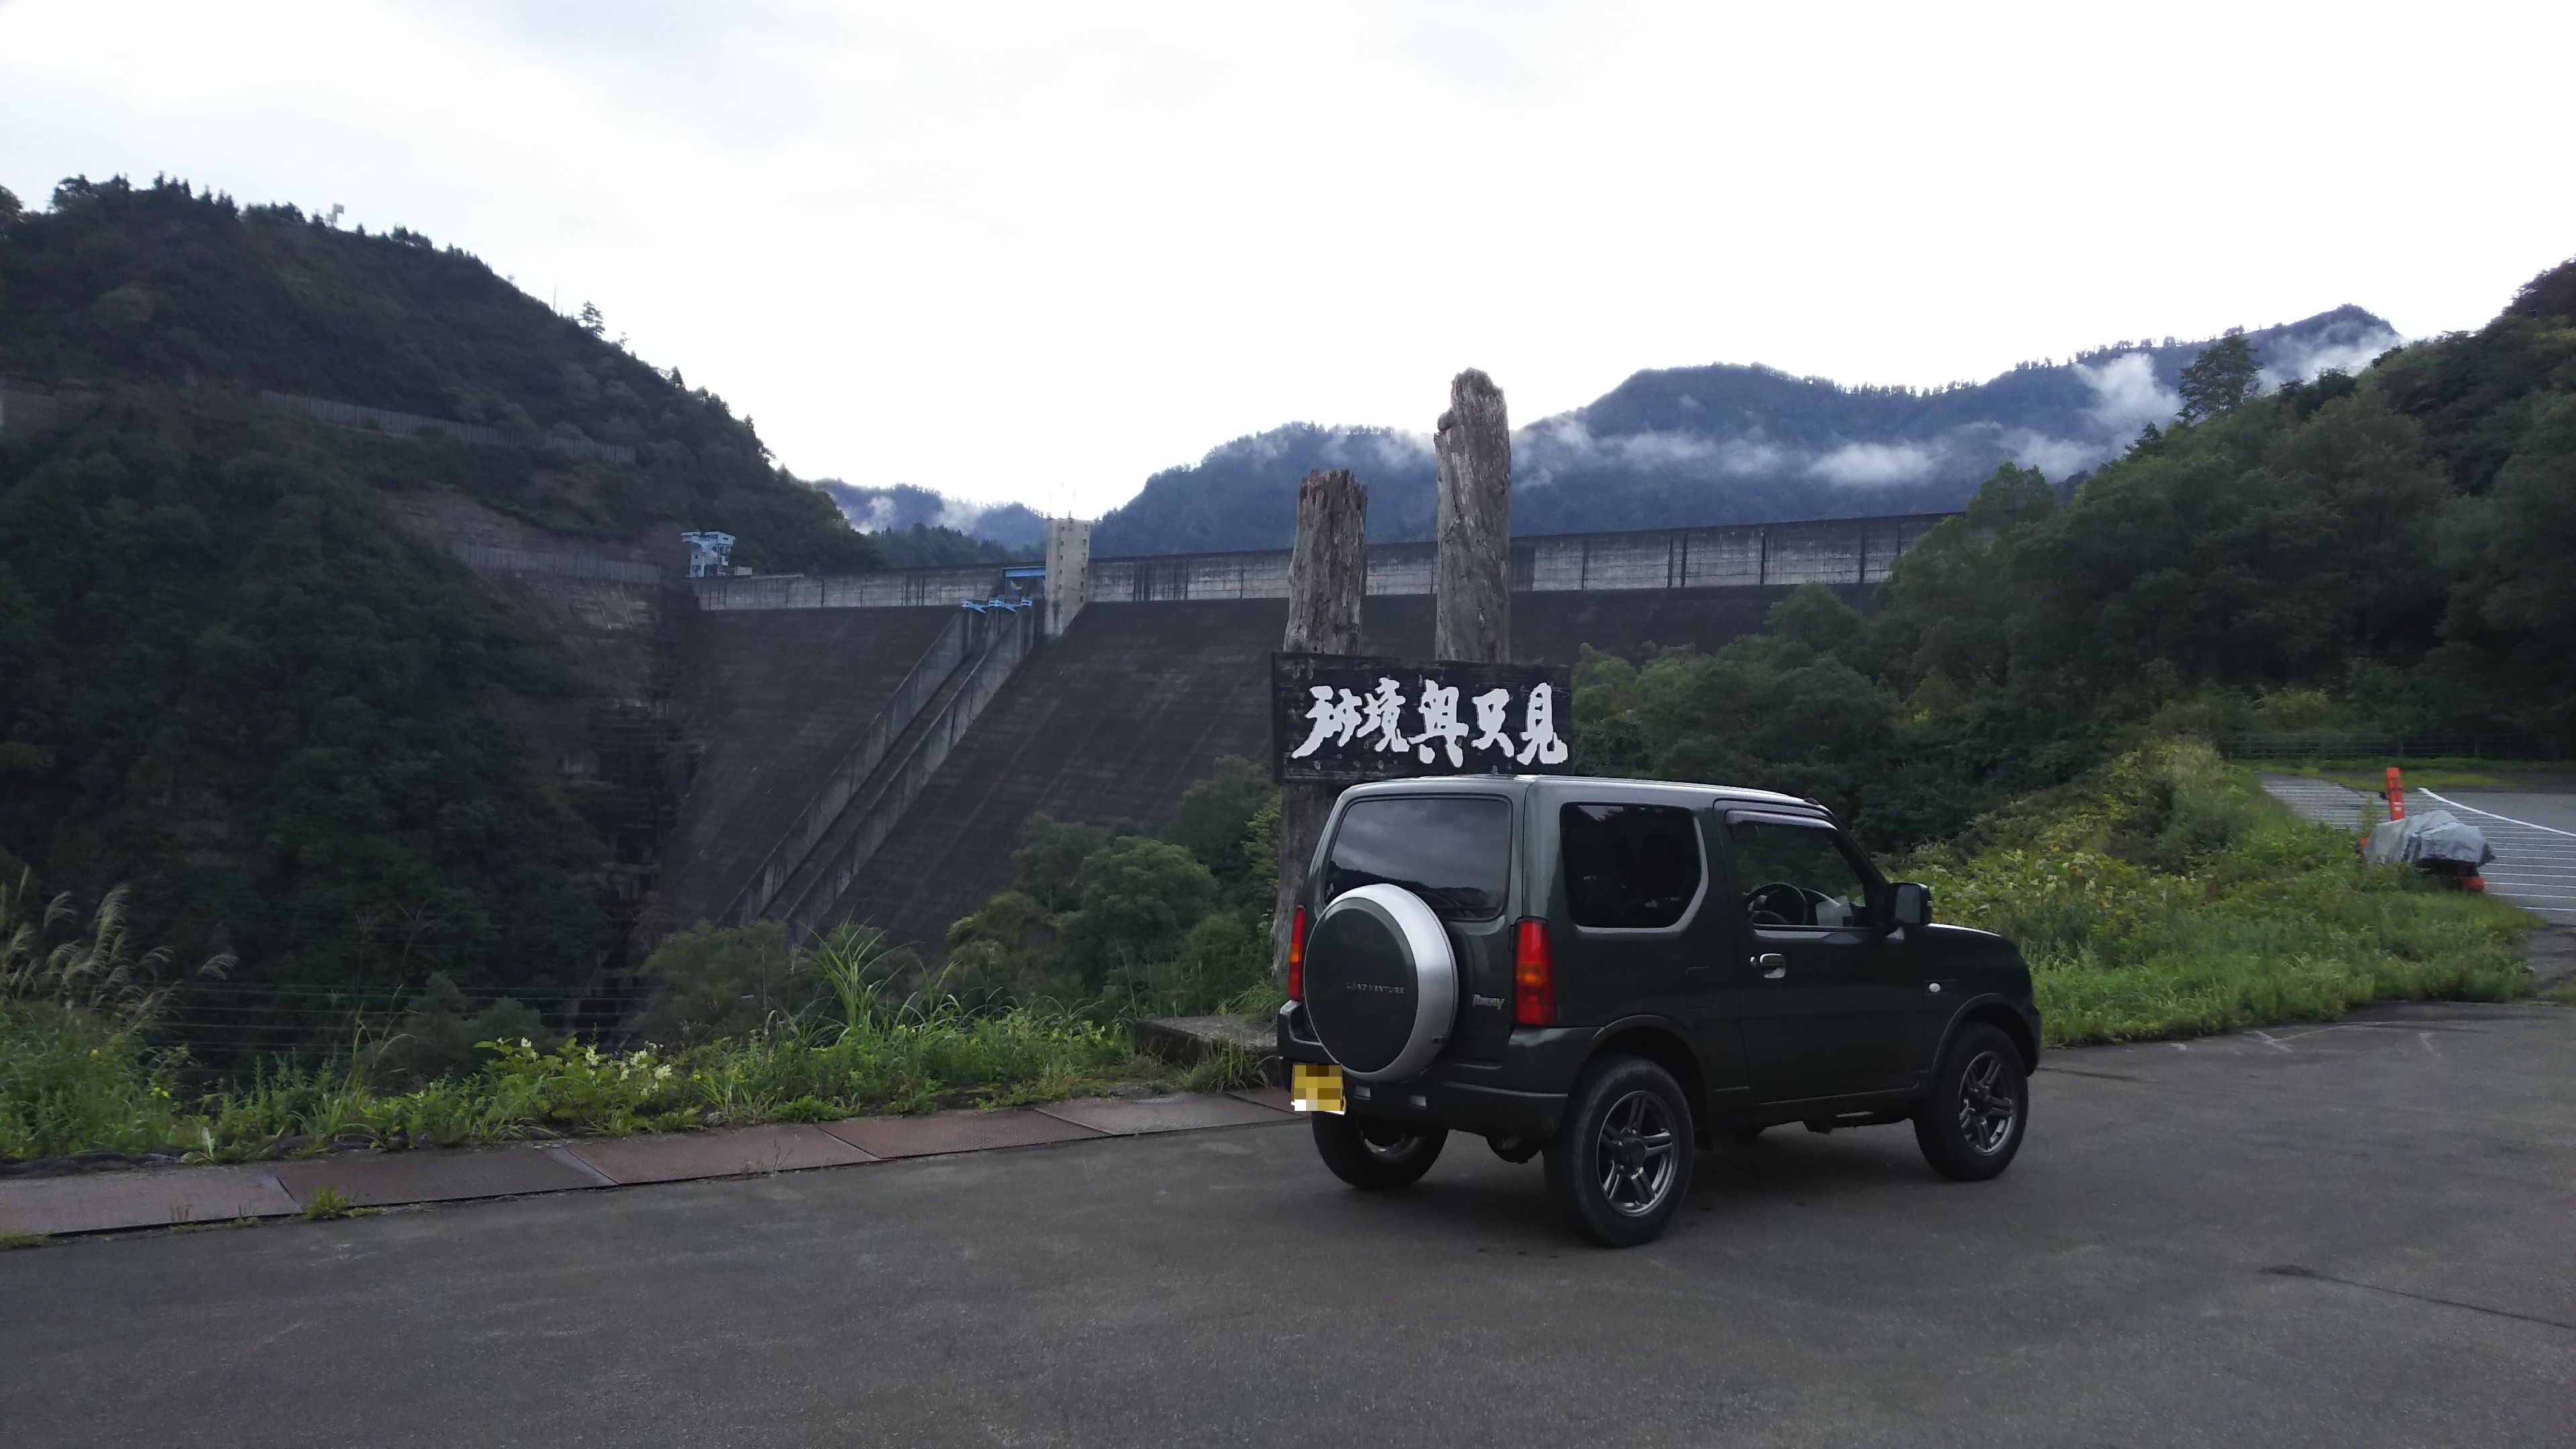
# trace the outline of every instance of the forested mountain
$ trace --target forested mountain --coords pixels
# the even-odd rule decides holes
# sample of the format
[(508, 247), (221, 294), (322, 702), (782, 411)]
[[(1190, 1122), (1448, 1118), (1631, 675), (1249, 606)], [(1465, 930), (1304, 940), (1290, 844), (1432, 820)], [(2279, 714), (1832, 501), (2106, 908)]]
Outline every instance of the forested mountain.
[(867, 487), (827, 478), (816, 481), (855, 527), (879, 536), (881, 543), (902, 535), (910, 540), (901, 547), (985, 557), (1026, 559), (1036, 557), (1044, 542), (1044, 516), (1024, 504), (978, 505), (947, 499), (933, 490), (911, 485)]
[[(85, 909), (118, 883), (132, 886), (136, 935), (190, 960), (229, 950), (240, 983), (361, 992), (442, 969), (464, 985), (581, 981), (612, 946), (610, 847), (602, 781), (565, 775), (532, 741), (531, 714), (580, 715), (602, 692), (561, 644), (412, 525), (424, 502), (499, 522), (536, 547), (675, 551), (681, 527), (734, 532), (739, 562), (771, 570), (854, 571), (880, 566), (883, 554), (818, 492), (773, 467), (747, 419), (608, 342), (598, 321), (561, 318), (466, 254), (405, 231), (374, 237), (171, 184), (134, 185), (66, 181), (47, 210), (28, 214), (0, 191), (0, 374), (71, 400), (50, 432), (0, 420), (0, 888), (67, 892)], [(544, 446), (374, 436), (259, 400), (264, 388), (635, 449), (631, 465)]]
[[(2206, 344), (2162, 342), (2121, 342), (2063, 362), (2027, 364), (1986, 382), (1929, 390), (1849, 386), (1755, 366), (1724, 365), (1640, 372), (1585, 408), (1521, 425), (1514, 438), (1514, 531), (1528, 535), (1958, 509), (1997, 465), (2016, 462), (2062, 481), (2111, 459), (2146, 425), (2175, 417), (2179, 374)], [(1153, 474), (1135, 498), (1103, 517), (1093, 543), (1098, 552), (1115, 554), (1285, 547), (1292, 532), (1295, 485), (1309, 468), (1349, 467), (1369, 485), (1372, 539), (1423, 539), (1431, 534), (1433, 469), (1425, 433), (1295, 424), (1221, 445), (1197, 463)], [(2274, 384), (2360, 367), (2400, 341), (2386, 323), (2349, 306), (2244, 336)]]
[(2457, 734), (2560, 759), (2576, 747), (2576, 367), (2576, 261), (2535, 278), (2486, 328), (2396, 349), (2357, 374), (2336, 370), (2248, 397), (2253, 372), (2222, 343), (2179, 381), (2197, 420), (2147, 431), (2064, 500), (2042, 474), (2007, 464), (1981, 485), (1964, 518), (1945, 522), (1902, 558), (1869, 619), (1818, 589), (1775, 611), (1773, 633), (1705, 655), (1678, 653), (1637, 666), (1601, 657), (1577, 673), (1580, 744), (1587, 769), (1759, 784), (1826, 799), (1884, 843), (1942, 838), (2013, 791), (2059, 783), (2144, 727), (2214, 736), (2261, 730), (2374, 736)]

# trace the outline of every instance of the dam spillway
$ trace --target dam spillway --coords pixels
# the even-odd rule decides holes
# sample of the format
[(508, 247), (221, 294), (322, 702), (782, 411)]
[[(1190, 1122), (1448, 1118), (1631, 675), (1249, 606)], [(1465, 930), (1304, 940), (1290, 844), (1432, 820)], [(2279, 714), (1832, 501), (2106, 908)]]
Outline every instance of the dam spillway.
[[(1009, 884), (1013, 842), (1031, 813), (1159, 831), (1183, 791), (1226, 753), (1262, 758), (1268, 746), (1268, 661), (1284, 630), (1287, 552), (1088, 559), (1050, 585), (1071, 601), (1052, 636), (996, 645), (1007, 625), (983, 623), (960, 645), (962, 607), (994, 597), (1004, 565), (912, 570), (839, 578), (759, 576), (691, 580), (697, 609), (683, 653), (693, 659), (690, 722), (704, 749), (645, 914), (648, 930), (776, 915), (803, 929), (854, 917), (935, 952), (949, 924)], [(1572, 663), (1583, 645), (1633, 658), (1652, 646), (1713, 648), (1760, 629), (1769, 607), (1802, 583), (1825, 583), (1864, 607), (1897, 558), (1947, 515), (1911, 516), (1514, 540), (1512, 650), (1523, 662)], [(1370, 654), (1426, 658), (1432, 638), (1431, 544), (1372, 545), (1362, 645)]]

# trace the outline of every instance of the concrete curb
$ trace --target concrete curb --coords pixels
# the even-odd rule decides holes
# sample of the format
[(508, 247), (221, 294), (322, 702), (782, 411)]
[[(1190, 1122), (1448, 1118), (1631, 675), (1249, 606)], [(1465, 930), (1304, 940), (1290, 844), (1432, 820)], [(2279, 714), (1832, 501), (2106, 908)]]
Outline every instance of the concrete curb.
[(940, 1113), (921, 1117), (862, 1117), (824, 1124), (773, 1124), (728, 1130), (585, 1139), (497, 1148), (352, 1154), (259, 1165), (171, 1168), (0, 1182), (0, 1234), (50, 1237), (151, 1228), (186, 1227), (300, 1215), (327, 1190), (347, 1205), (364, 1208), (501, 1198), (872, 1164), (905, 1158), (1295, 1121), (1282, 1092), (1270, 1091), (1068, 1101), (1035, 1107)]

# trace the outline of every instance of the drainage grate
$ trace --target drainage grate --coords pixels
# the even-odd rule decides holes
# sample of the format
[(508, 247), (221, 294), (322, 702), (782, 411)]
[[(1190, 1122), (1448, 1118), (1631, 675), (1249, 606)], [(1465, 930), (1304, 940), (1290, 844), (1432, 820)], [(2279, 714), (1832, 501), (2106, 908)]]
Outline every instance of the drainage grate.
[(144, 1173), (112, 1173), (0, 1182), (0, 1233), (51, 1234), (234, 1221), (241, 1218), (292, 1215), (300, 1208), (279, 1185), (274, 1170), (261, 1167), (191, 1167)]
[(879, 1157), (909, 1157), (1065, 1141), (1102, 1135), (1092, 1129), (1023, 1108), (994, 1111), (951, 1113), (913, 1118), (854, 1118), (822, 1126), (832, 1136)]
[(1036, 1109), (1044, 1113), (1106, 1133), (1126, 1135), (1245, 1125), (1290, 1120), (1289, 1114), (1264, 1105), (1225, 1096), (1178, 1096), (1140, 1099), (1096, 1099), (1054, 1103)]
[(1266, 1086), (1258, 1088), (1237, 1090), (1227, 1094), (1239, 1100), (1272, 1108), (1282, 1113), (1294, 1113), (1293, 1096), (1284, 1086)]
[(601, 1186), (597, 1176), (542, 1149), (513, 1148), (478, 1152), (405, 1153), (378, 1157), (359, 1156), (280, 1164), (276, 1170), (280, 1181), (299, 1204), (310, 1204), (317, 1189), (327, 1184), (352, 1206), (368, 1206), (506, 1196)]
[(705, 1135), (638, 1136), (624, 1139), (582, 1141), (567, 1149), (616, 1184), (650, 1183), (840, 1166), (874, 1161), (877, 1157), (820, 1129), (809, 1125), (773, 1125)]

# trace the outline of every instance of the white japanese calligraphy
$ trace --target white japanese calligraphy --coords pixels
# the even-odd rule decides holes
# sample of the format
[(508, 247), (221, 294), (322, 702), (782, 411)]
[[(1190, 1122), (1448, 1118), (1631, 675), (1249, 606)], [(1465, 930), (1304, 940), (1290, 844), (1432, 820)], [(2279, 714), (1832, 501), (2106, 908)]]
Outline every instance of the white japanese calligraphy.
[(1423, 732), (1413, 737), (1419, 762), (1427, 764), (1434, 761), (1436, 751), (1430, 741), (1437, 740), (1445, 751), (1451, 768), (1462, 768), (1464, 759), (1459, 742), (1469, 734), (1468, 727), (1458, 718), (1459, 690), (1456, 686), (1445, 687), (1425, 677), (1418, 705), (1424, 724)]
[(1478, 734), (1470, 747), (1475, 750), (1500, 749), (1508, 759), (1514, 756), (1515, 748), (1508, 734), (1508, 712), (1512, 693), (1506, 688), (1496, 688), (1472, 698), (1476, 710)]
[(1562, 763), (1568, 756), (1568, 745), (1557, 735), (1553, 720), (1553, 686), (1541, 684), (1532, 688), (1527, 704), (1524, 727), (1520, 737), (1527, 747), (1518, 755), (1518, 762), (1525, 765), (1534, 762), (1551, 765)]
[(1365, 702), (1366, 715), (1359, 732), (1364, 739), (1372, 736), (1370, 749), (1380, 752), (1405, 752), (1411, 747), (1402, 726), (1404, 702), (1399, 681), (1382, 676)]
[(1304, 717), (1313, 722), (1313, 730), (1305, 741), (1290, 754), (1290, 758), (1302, 758), (1312, 754), (1328, 739), (1334, 739), (1337, 745), (1345, 744), (1362, 723), (1358, 697), (1347, 690), (1341, 690), (1337, 701), (1335, 689), (1329, 686), (1311, 686), (1309, 692), (1313, 700)]

